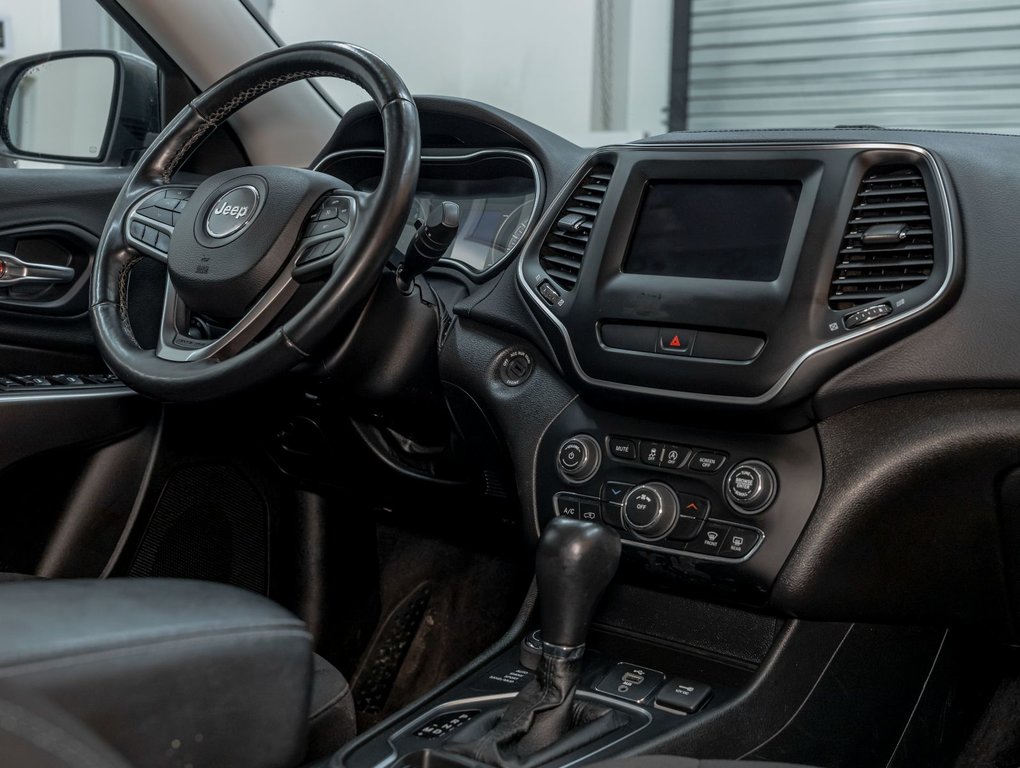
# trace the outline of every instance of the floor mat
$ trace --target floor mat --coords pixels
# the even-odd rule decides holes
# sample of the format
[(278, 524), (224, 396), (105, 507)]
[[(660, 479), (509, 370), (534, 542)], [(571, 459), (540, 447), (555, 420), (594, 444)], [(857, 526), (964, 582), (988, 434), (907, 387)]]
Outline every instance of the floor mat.
[(954, 768), (1020, 768), (1020, 676), (1013, 676), (1001, 682), (956, 763)]
[[(356, 704), (360, 680), (368, 707), (357, 705), (359, 730), (364, 730), (434, 687), (498, 639), (512, 623), (530, 582), (530, 562), (521, 556), (502, 555), (385, 525), (379, 531), (382, 615), (387, 617), (376, 631), (368, 649), (362, 656), (354, 675)], [(401, 638), (415, 624), (413, 637), (406, 649), (386, 637)], [(413, 605), (420, 605), (421, 590), (428, 590), (421, 619), (415, 623)], [(394, 660), (399, 668), (390, 682)]]
[(352, 688), (356, 711), (368, 717), (376, 716), (382, 711), (392, 691), (402, 664), (423, 620), (431, 593), (429, 582), (422, 582), (395, 606), (380, 624), (352, 681)]

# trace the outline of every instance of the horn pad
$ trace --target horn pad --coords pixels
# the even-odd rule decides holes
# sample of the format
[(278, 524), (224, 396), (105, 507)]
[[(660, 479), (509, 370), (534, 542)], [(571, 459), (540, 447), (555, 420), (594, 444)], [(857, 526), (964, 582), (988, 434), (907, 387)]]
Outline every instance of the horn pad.
[(339, 184), (330, 176), (305, 170), (275, 166), (257, 166), (214, 175), (199, 185), (174, 230), (168, 256), (169, 277), (182, 300), (193, 312), (221, 319), (240, 318), (280, 272), (300, 237), (308, 214), (317, 200)]

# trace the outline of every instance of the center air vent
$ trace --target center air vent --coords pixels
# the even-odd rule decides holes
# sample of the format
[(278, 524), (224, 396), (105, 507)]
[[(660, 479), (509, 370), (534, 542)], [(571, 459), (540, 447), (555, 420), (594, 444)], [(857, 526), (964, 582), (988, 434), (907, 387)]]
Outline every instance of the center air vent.
[(583, 179), (559, 214), (556, 223), (540, 249), (540, 264), (546, 272), (563, 290), (570, 291), (575, 286), (594, 222), (607, 190), (613, 168), (606, 163), (594, 167)]
[(933, 270), (935, 255), (931, 214), (923, 177), (917, 167), (909, 166), (880, 166), (871, 170), (863, 179), (855, 199), (851, 215), (845, 230), (831, 284), (829, 307), (835, 310), (847, 310), (903, 292), (925, 282)]

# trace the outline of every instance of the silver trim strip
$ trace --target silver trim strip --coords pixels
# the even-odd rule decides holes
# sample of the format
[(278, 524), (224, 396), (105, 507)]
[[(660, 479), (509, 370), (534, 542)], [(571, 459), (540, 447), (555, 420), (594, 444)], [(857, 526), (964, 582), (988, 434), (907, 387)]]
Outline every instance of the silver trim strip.
[[(910, 309), (813, 347), (796, 359), (774, 385), (764, 393), (754, 396), (718, 395), (625, 384), (591, 377), (583, 371), (577, 358), (567, 330), (524, 276), (524, 258), (518, 259), (518, 281), (524, 293), (558, 328), (566, 344), (574, 371), (587, 383), (618, 391), (686, 399), (710, 403), (756, 405), (768, 403), (779, 394), (802, 364), (817, 353), (848, 341), (879, 330), (918, 314), (934, 304), (947, 290), (956, 272), (958, 244), (945, 181), (936, 158), (925, 148), (912, 144), (854, 142), (805, 144), (746, 142), (745, 143), (614, 145), (599, 148), (588, 157), (565, 185), (564, 190), (573, 190), (589, 169), (595, 152), (645, 150), (725, 150), (770, 149), (787, 151), (829, 149), (885, 150), (916, 153), (924, 159), (936, 183), (936, 190), (944, 215), (947, 256), (946, 274), (942, 284), (928, 300)], [(530, 251), (542, 233), (537, 227), (528, 238), (524, 251)]]
[(59, 391), (16, 390), (0, 392), (0, 407), (15, 402), (23, 403), (27, 402), (120, 397), (138, 394), (125, 385), (106, 385), (93, 388), (87, 387), (66, 387), (55, 386), (54, 389)]
[[(541, 212), (544, 199), (544, 179), (538, 163), (530, 154), (518, 150), (502, 149), (486, 149), (458, 155), (422, 155), (420, 159), (424, 163), (463, 162), (486, 157), (511, 157), (523, 161), (530, 167), (535, 185), (535, 193), (531, 211), (528, 216), (525, 235), (498, 261), (481, 271), (477, 271), (458, 261), (444, 256), (438, 263), (442, 266), (453, 267), (475, 279), (492, 274), (511, 259), (519, 255), (532, 236)], [(364, 148), (337, 151), (322, 158), (312, 169), (318, 171), (324, 165), (333, 160), (351, 156), (377, 155), (382, 157), (386, 151), (378, 148)]]

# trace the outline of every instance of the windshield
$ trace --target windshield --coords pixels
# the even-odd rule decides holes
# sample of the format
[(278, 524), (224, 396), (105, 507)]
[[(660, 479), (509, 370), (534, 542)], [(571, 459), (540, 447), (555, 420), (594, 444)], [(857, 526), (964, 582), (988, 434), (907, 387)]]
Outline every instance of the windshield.
[[(263, 0), (255, 3), (285, 42), (335, 38), (368, 47), (393, 65), (414, 93), (459, 96), (486, 102), (533, 121), (577, 143), (590, 146), (657, 134), (672, 129), (723, 129), (870, 125), (1020, 133), (1020, 2), (1013, 0), (739, 0), (521, 0), (511, 5), (474, 0), (435, 0), (425, 3), (402, 0)], [(355, 87), (328, 80), (323, 85), (341, 108), (365, 99)]]

